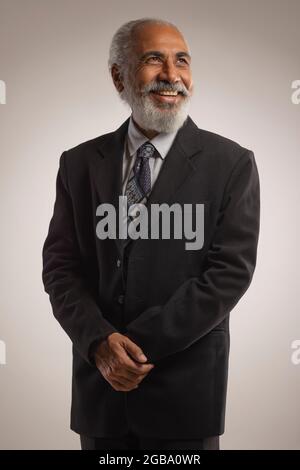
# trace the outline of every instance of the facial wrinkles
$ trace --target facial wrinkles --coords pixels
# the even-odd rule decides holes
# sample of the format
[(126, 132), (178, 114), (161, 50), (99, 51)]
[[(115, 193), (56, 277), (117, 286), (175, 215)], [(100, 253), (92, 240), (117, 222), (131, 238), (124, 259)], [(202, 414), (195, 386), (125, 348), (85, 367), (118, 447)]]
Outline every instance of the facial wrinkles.
[[(138, 86), (136, 75), (142, 66), (135, 59), (135, 63), (132, 63), (124, 77), (124, 89), (121, 96), (128, 103), (132, 109), (133, 114), (139, 124), (146, 129), (152, 129), (158, 132), (170, 132), (178, 129), (183, 124), (188, 114), (189, 103), (193, 88), (188, 89), (181, 80), (172, 83), (167, 80), (154, 79), (146, 84)], [(180, 93), (180, 95), (178, 103), (154, 103), (149, 93), (161, 93), (168, 92)]]

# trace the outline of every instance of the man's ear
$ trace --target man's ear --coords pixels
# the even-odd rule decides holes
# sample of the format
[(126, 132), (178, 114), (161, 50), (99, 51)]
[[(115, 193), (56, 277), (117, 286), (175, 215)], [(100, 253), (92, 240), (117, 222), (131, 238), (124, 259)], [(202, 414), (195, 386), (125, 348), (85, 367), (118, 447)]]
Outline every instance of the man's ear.
[(120, 92), (124, 89), (123, 80), (121, 73), (119, 70), (118, 66), (115, 64), (113, 64), (111, 69), (111, 73), (114, 84), (118, 92)]

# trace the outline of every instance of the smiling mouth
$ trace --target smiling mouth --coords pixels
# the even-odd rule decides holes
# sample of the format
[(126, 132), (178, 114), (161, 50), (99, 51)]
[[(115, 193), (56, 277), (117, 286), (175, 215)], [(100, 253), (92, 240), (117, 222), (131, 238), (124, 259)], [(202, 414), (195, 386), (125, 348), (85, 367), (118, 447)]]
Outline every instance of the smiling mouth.
[(183, 93), (176, 91), (152, 91), (150, 92), (161, 96), (176, 96), (180, 94), (181, 96), (182, 94)]
[(177, 103), (182, 96), (183, 96), (183, 92), (173, 91), (151, 91), (150, 93), (154, 98), (157, 101), (165, 103)]

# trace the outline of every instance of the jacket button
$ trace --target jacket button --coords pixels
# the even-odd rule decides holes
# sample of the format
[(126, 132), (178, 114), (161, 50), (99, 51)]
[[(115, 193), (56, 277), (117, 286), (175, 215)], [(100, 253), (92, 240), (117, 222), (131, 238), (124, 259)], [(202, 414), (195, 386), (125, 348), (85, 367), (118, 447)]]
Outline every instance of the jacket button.
[(116, 263), (118, 268), (121, 266), (121, 260), (119, 259), (118, 258)]
[(124, 302), (124, 295), (122, 294), (121, 293), (118, 297), (118, 302), (119, 304), (123, 304)]

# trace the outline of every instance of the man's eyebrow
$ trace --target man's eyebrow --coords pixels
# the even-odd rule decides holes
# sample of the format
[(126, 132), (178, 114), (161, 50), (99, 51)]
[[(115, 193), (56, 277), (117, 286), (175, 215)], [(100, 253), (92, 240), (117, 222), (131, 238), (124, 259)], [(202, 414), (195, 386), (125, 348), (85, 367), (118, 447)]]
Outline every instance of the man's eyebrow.
[[(166, 56), (161, 52), (156, 50), (151, 50), (153, 51), (148, 51), (141, 56), (140, 59), (140, 60), (144, 60), (148, 57), (153, 55), (156, 56), (163, 58)], [(176, 57), (185, 57), (191, 60), (191, 58), (190, 54), (184, 51), (180, 51), (176, 53)]]
[(175, 54), (177, 55), (175, 56), (180, 57), (185, 57), (189, 59), (190, 61), (191, 59), (191, 55), (188, 53), (184, 51), (182, 51)]

